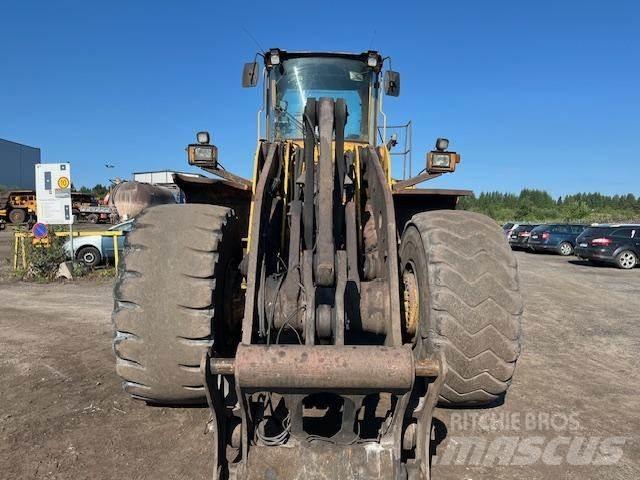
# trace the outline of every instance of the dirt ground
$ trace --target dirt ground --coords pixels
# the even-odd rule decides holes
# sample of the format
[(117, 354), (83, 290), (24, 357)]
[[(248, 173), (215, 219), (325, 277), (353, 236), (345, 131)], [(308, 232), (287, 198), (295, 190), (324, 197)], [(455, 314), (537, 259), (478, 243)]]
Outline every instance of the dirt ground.
[[(525, 345), (506, 404), (490, 410), (438, 410), (437, 416), (446, 426), (446, 435), (437, 447), (432, 471), (433, 479), (640, 479), (640, 377), (640, 269), (629, 271), (594, 267), (560, 257), (517, 252), (525, 301), (524, 329)], [(212, 466), (208, 463), (210, 438), (202, 434), (208, 413), (203, 407), (186, 409), (151, 407), (130, 399), (121, 391), (111, 350), (111, 284), (109, 280), (68, 282), (49, 285), (20, 283), (7, 278), (9, 267), (3, 260), (0, 284), (0, 479), (90, 479), (211, 478)], [(488, 450), (480, 458), (460, 458), (460, 446), (470, 439), (488, 443)], [(522, 442), (535, 438), (544, 454), (525, 458), (504, 454), (517, 444), (516, 456), (527, 451)], [(10, 234), (0, 231), (0, 259), (10, 255)], [(576, 441), (582, 456), (570, 452)], [(445, 433), (440, 423), (439, 437)], [(589, 456), (591, 446), (597, 454)]]

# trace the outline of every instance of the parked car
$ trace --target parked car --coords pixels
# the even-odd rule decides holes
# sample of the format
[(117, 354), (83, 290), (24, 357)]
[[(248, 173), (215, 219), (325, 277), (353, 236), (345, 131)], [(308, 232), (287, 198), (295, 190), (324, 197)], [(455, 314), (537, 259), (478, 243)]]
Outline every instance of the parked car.
[(503, 231), (505, 235), (506, 238), (509, 238), (510, 235), (513, 230), (519, 226), (519, 224), (517, 223), (513, 223), (509, 222), (502, 225)]
[(512, 249), (523, 249), (528, 247), (528, 241), (531, 231), (539, 224), (519, 224), (519, 226), (512, 230), (508, 238), (510, 245)]
[(585, 225), (549, 224), (538, 226), (531, 230), (527, 244), (530, 249), (535, 252), (546, 251), (557, 253), (561, 255), (566, 256), (573, 254), (577, 237), (585, 230)]
[[(73, 237), (73, 247), (74, 253), (73, 258), (83, 263), (89, 267), (94, 267), (108, 260), (114, 259), (115, 253), (113, 240), (113, 236), (101, 235), (88, 235), (88, 236)], [(125, 237), (127, 233), (131, 231), (133, 226), (133, 219), (116, 225), (108, 229), (110, 231), (118, 230), (124, 233), (117, 238), (117, 244), (120, 252), (123, 250)], [(71, 243), (68, 239), (63, 246), (66, 252), (68, 257), (72, 258), (71, 251)]]
[(578, 238), (575, 253), (578, 257), (589, 260), (594, 263), (613, 264), (623, 269), (631, 269), (638, 266), (640, 257), (640, 225), (620, 224), (616, 225), (601, 225), (588, 227)]

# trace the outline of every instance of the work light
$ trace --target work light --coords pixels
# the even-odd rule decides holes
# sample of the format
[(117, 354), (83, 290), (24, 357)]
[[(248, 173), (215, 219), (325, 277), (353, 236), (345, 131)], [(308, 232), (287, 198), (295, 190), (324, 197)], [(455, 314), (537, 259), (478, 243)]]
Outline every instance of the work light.
[(438, 138), (436, 142), (436, 150), (441, 151), (446, 151), (448, 148), (449, 144), (449, 140), (445, 138)]
[(210, 136), (208, 132), (206, 131), (202, 131), (197, 133), (197, 141), (199, 144), (206, 145), (210, 143)]
[(370, 51), (368, 55), (367, 62), (368, 66), (374, 68), (377, 66), (378, 62), (378, 56), (377, 52), (374, 52)]
[(456, 166), (460, 161), (460, 155), (454, 152), (431, 151), (427, 153), (427, 167), (426, 169), (428, 173), (442, 173), (455, 171)]
[(270, 64), (272, 65), (276, 65), (280, 64), (280, 53), (279, 49), (271, 49), (269, 55)]

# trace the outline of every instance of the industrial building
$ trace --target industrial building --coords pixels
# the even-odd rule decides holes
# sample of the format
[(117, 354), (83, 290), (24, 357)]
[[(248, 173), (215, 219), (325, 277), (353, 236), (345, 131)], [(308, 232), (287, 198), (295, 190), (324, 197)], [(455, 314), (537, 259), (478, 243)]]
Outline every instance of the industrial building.
[(41, 152), (39, 148), (32, 147), (7, 140), (0, 139), (0, 185), (4, 188), (29, 189), (35, 189), (35, 165), (41, 162)]

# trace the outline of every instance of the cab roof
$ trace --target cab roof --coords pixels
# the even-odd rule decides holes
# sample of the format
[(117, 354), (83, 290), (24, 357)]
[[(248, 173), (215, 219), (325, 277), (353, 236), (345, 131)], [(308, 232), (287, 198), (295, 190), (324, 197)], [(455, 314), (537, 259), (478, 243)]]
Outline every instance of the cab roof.
[(282, 62), (293, 58), (311, 58), (315, 57), (330, 58), (341, 58), (361, 61), (366, 63), (370, 57), (375, 56), (377, 60), (377, 68), (379, 69), (382, 65), (383, 58), (379, 52), (372, 50), (360, 53), (309, 51), (288, 51), (277, 48), (272, 48), (264, 53), (265, 66), (271, 66), (270, 59), (270, 55), (277, 51)]

